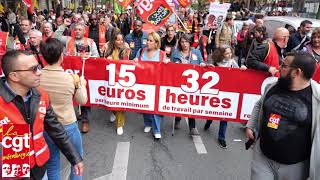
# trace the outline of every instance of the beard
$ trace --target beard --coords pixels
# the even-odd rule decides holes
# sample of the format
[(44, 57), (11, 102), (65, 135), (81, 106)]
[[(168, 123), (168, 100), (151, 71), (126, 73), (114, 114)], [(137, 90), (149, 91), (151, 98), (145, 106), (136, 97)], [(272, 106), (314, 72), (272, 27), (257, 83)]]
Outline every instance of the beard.
[(277, 83), (280, 88), (284, 90), (290, 90), (291, 87), (293, 83), (293, 80), (291, 76), (291, 69), (288, 74), (286, 76), (282, 77), (280, 76)]

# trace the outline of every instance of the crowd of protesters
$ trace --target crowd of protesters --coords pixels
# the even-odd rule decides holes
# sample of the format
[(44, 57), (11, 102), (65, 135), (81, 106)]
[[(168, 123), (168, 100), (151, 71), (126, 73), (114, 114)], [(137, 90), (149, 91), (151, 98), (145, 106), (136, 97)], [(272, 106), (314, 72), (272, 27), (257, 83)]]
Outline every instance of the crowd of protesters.
[[(62, 7), (58, 1), (57, 8), (53, 10), (35, 11), (27, 17), (17, 15), (11, 10), (0, 16), (1, 30), (10, 33), (7, 42), (7, 53), (3, 56), (2, 68), (6, 77), (2, 79), (0, 94), (4, 99), (16, 99), (13, 104), (26, 103), (30, 106), (36, 105), (32, 98), (43, 91), (34, 90), (39, 84), (27, 84), (34, 82), (30, 78), (40, 80), (40, 85), (46, 92), (44, 96), (49, 96), (51, 100), (50, 104), (47, 108), (47, 115), (41, 127), (45, 129), (44, 138), (50, 150), (50, 159), (47, 166), (47, 175), (49, 179), (60, 179), (59, 147), (76, 168), (71, 171), (70, 179), (81, 179), (83, 151), (81, 135), (78, 128), (78, 122), (82, 133), (89, 133), (91, 107), (81, 106), (81, 115), (77, 118), (73, 106), (73, 98), (80, 104), (87, 103), (86, 80), (75, 75), (69, 75), (64, 72), (61, 65), (64, 56), (101, 57), (107, 60), (130, 60), (137, 61), (169, 62), (199, 65), (200, 67), (211, 66), (238, 68), (242, 70), (251, 69), (268, 72), (272, 76), (279, 76), (279, 82), (269, 87), (267, 92), (256, 105), (252, 117), (247, 125), (246, 134), (249, 139), (256, 139), (261, 130), (259, 142), (261, 147), (256, 146), (252, 169), (252, 179), (268, 179), (267, 176), (277, 176), (286, 179), (303, 179), (308, 175), (315, 180), (320, 170), (319, 159), (316, 152), (320, 150), (320, 126), (316, 123), (320, 117), (315, 109), (319, 103), (319, 86), (310, 80), (316, 70), (320, 57), (320, 28), (312, 31), (311, 37), (307, 36), (311, 29), (312, 22), (307, 20), (302, 22), (298, 31), (290, 34), (289, 30), (284, 27), (275, 29), (274, 36), (269, 38), (262, 18), (253, 18), (247, 10), (242, 12), (239, 6), (234, 4), (233, 8), (239, 8), (240, 12), (235, 14), (228, 14), (221, 28), (217, 30), (206, 28), (205, 21), (207, 13), (188, 11), (179, 11), (178, 16), (184, 24), (180, 23), (176, 26), (168, 23), (163, 27), (164, 31), (147, 33), (143, 31), (143, 21), (131, 19), (131, 10), (116, 15), (112, 10), (94, 11), (90, 13), (85, 11), (77, 13)], [(161, 115), (153, 114), (143, 114), (145, 134), (152, 130), (155, 139), (161, 139)], [(119, 136), (124, 133), (125, 119), (125, 111), (112, 111), (110, 118), (111, 123), (116, 121), (116, 131)], [(221, 118), (217, 143), (223, 148), (227, 148), (226, 135), (228, 122)], [(269, 117), (275, 114), (280, 116), (285, 125), (279, 125), (279, 134), (270, 128), (268, 124)], [(242, 29), (235, 34), (233, 30), (234, 18), (244, 19), (249, 17), (253, 19), (254, 25), (244, 21)], [(195, 119), (188, 118), (190, 135), (196, 136), (200, 134), (197, 129)], [(32, 176), (38, 179), (45, 173), (41, 169), (41, 165), (37, 164), (32, 169)], [(179, 129), (181, 117), (175, 117), (174, 129)], [(26, 62), (12, 63), (13, 58), (19, 59), (26, 58)], [(208, 130), (212, 121), (208, 120), (203, 129)], [(303, 171), (303, 167), (309, 167), (309, 173)], [(279, 147), (283, 148), (277, 156), (277, 152)], [(22, 73), (32, 73), (33, 77)], [(293, 149), (297, 152), (285, 153)], [(289, 175), (293, 170), (295, 175)], [(271, 160), (272, 167), (268, 166)], [(310, 161), (310, 156), (315, 159)], [(262, 170), (268, 168), (268, 172)]]

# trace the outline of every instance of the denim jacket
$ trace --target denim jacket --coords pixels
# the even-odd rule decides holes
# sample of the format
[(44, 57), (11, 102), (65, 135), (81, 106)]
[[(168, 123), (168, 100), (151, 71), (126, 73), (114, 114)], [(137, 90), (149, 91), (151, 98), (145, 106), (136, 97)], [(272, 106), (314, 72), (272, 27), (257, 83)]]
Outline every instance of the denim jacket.
[[(204, 63), (203, 57), (202, 56), (200, 50), (192, 48), (191, 51), (189, 59), (189, 64), (201, 65), (200, 64), (200, 63)], [(178, 62), (182, 63), (183, 57), (180, 50), (177, 47), (172, 54), (171, 59), (172, 63), (173, 62), (179, 63)]]
[(147, 33), (143, 32), (142, 33), (142, 37), (138, 37), (133, 33), (128, 34), (125, 38), (125, 42), (127, 42), (129, 44), (131, 51), (129, 59), (131, 60), (135, 58), (137, 53), (139, 50), (140, 49), (146, 47), (146, 43), (148, 35)]

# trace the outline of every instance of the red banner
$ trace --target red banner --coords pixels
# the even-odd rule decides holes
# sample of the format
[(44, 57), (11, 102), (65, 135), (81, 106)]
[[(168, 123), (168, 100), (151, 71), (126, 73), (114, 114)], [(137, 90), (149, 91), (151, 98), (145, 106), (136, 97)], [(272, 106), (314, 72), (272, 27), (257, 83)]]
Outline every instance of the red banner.
[[(166, 64), (151, 62), (142, 62), (136, 63), (132, 61), (111, 61), (100, 58), (90, 58), (86, 60), (84, 65), (80, 57), (69, 57), (64, 57), (64, 68), (67, 73), (82, 75), (82, 68), (84, 76), (88, 81), (88, 106), (101, 106), (113, 110), (118, 110), (140, 112), (205, 119), (237, 121), (245, 120), (249, 119), (254, 104), (260, 96), (266, 84), (277, 79), (272, 77), (267, 77), (265, 73), (252, 70), (242, 71), (238, 69), (234, 69), (217, 67), (208, 67), (202, 68), (196, 65), (189, 65), (170, 63)], [(320, 83), (320, 71), (318, 67), (314, 79)]]
[(178, 0), (179, 4), (183, 7), (185, 8), (185, 7), (189, 6), (192, 2), (192, 0)]
[(29, 157), (30, 149), (30, 144), (31, 140), (30, 135), (30, 129), (29, 125), (25, 124), (2, 124), (2, 177), (13, 177), (15, 178), (30, 177), (30, 155)]
[(119, 4), (125, 8), (126, 8), (131, 4), (133, 0), (119, 0)]
[[(89, 100), (88, 105), (93, 106), (102, 106), (108, 109), (117, 110), (141, 112), (177, 116), (191, 117), (203, 119), (208, 119), (236, 121), (247, 120), (250, 116), (254, 104), (258, 99), (265, 84), (271, 79), (264, 73), (251, 70), (241, 71), (238, 69), (234, 69), (215, 67), (209, 67), (201, 68), (200, 66), (169, 63), (168, 64), (149, 62), (142, 62), (136, 63), (132, 61), (108, 61), (101, 58), (89, 59), (85, 61), (84, 75), (88, 82), (88, 86)], [(82, 75), (82, 60), (77, 57), (68, 57), (64, 59), (64, 68), (66, 72)]]
[(4, 55), (6, 51), (6, 45), (8, 36), (8, 32), (4, 32), (0, 31), (0, 55)]
[(159, 27), (163, 26), (171, 15), (172, 14), (172, 10), (171, 8), (165, 0), (138, 0), (137, 3), (137, 13), (145, 22), (154, 26), (158, 26)]

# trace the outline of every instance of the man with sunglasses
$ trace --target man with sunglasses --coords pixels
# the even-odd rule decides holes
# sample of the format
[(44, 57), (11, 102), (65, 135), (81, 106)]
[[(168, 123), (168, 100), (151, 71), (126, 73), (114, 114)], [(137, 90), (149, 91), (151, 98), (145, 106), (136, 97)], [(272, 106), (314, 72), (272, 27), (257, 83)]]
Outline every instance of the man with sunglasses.
[(43, 132), (46, 131), (74, 167), (77, 175), (82, 175), (84, 166), (81, 157), (72, 144), (69, 137), (61, 124), (57, 119), (51, 107), (48, 95), (44, 90), (37, 88), (40, 84), (41, 67), (33, 55), (26, 51), (22, 51), (12, 50), (14, 51), (9, 51), (3, 56), (2, 63), (2, 69), (5, 76), (0, 82), (0, 114), (7, 118), (9, 122), (7, 123), (18, 124), (26, 124), (30, 125), (32, 136), (30, 156), (31, 179), (40, 180), (44, 176), (46, 169), (45, 165), (49, 158), (49, 149), (43, 136)]
[(305, 52), (295, 52), (287, 55), (280, 67), (280, 76), (277, 82), (267, 86), (261, 98), (255, 105), (251, 117), (246, 126), (246, 134), (247, 138), (257, 141), (253, 152), (253, 159), (251, 165), (251, 180), (303, 180), (307, 179), (314, 180), (319, 179), (320, 175), (320, 110), (320, 85), (311, 79), (316, 69), (316, 61), (312, 56)]
[(269, 72), (272, 76), (278, 76), (279, 74), (279, 67), (281, 63), (283, 60), (283, 54), (287, 45), (289, 37), (289, 31), (285, 28), (276, 28), (273, 39), (264, 43), (259, 44), (255, 44), (255, 45), (248, 53), (247, 59), (246, 62), (248, 68)]
[(89, 27), (89, 38), (93, 39), (97, 46), (99, 44), (98, 51), (101, 56), (101, 51), (103, 47), (110, 38), (110, 36), (106, 36), (111, 34), (111, 29), (112, 31), (113, 27), (109, 28), (110, 23), (105, 24), (107, 25), (99, 24), (99, 22), (96, 15), (94, 15), (94, 14), (90, 16), (89, 21), (90, 26)]

